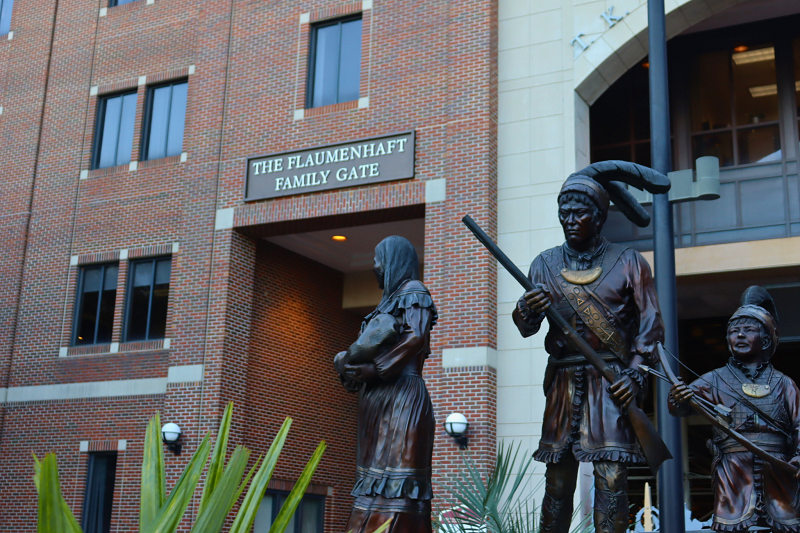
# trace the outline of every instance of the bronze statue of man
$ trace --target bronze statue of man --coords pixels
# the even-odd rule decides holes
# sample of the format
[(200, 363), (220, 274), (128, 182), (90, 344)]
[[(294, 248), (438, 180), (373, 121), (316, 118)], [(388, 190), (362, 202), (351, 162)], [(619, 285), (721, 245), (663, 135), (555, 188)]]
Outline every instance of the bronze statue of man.
[(567, 242), (538, 255), (530, 266), (529, 279), (538, 287), (522, 296), (512, 314), (515, 324), (524, 338), (537, 333), (545, 316), (544, 311), (552, 305), (621, 377), (612, 385), (575, 349), (559, 329), (551, 326), (544, 342), (549, 356), (544, 382), (546, 401), (540, 444), (533, 458), (546, 464), (546, 483), (540, 523), (542, 532), (567, 533), (570, 526), (579, 462), (593, 462), (595, 481), (594, 521), (596, 532), (621, 533), (628, 529), (627, 469), (630, 464), (645, 464), (646, 460), (625, 411), (630, 402), (641, 403), (647, 385), (638, 364), (652, 361), (656, 342), (663, 340), (663, 326), (651, 271), (648, 264), (636, 250), (608, 242), (600, 234), (608, 212), (611, 197), (622, 212), (640, 226), (649, 223), (648, 215), (617, 181), (635, 182), (663, 176), (645, 167), (617, 161), (594, 164), (570, 176), (558, 195), (559, 219)]
[(431, 329), (437, 321), (437, 311), (429, 291), (419, 279), (419, 260), (413, 245), (404, 237), (392, 236), (380, 242), (375, 250), (374, 271), (383, 294), (380, 304), (365, 318), (359, 338), (348, 350), (337, 355), (334, 364), (344, 386), (351, 391), (359, 391), (357, 468), (356, 481), (352, 494), (355, 498), (346, 530), (355, 533), (371, 533), (391, 518), (390, 533), (431, 533), (431, 466), (435, 424), (431, 400), (421, 375), (424, 362), (430, 352), (429, 342)]
[[(705, 374), (689, 385), (679, 382), (670, 389), (670, 412), (677, 416), (685, 416), (693, 412), (686, 403), (693, 397), (730, 408), (730, 427), (771, 455), (800, 468), (800, 391), (793, 380), (773, 367), (770, 362), (778, 343), (778, 316), (771, 296), (762, 287), (752, 286), (742, 295), (741, 304), (728, 323), (727, 332), (728, 348), (732, 355), (727, 365)], [(713, 455), (714, 518), (712, 530), (743, 533), (753, 526), (764, 526), (775, 532), (800, 533), (800, 486), (790, 473), (773, 467), (717, 427), (712, 427), (712, 438), (707, 444)]]

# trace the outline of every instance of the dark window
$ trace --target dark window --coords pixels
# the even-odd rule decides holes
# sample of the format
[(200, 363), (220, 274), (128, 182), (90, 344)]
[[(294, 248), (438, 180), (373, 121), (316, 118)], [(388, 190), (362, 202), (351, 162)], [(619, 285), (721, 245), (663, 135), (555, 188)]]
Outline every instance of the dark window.
[(108, 533), (111, 529), (111, 517), (113, 502), (117, 456), (116, 452), (98, 452), (89, 454), (87, 468), (86, 487), (82, 519), (82, 528), (85, 533)]
[(102, 168), (127, 164), (131, 161), (137, 94), (134, 92), (101, 98), (99, 102), (95, 135), (92, 168)]
[(112, 7), (129, 3), (134, 1), (136, 0), (110, 0), (109, 3), (109, 7)]
[(347, 18), (315, 25), (311, 29), (308, 96), (306, 107), (310, 108), (357, 100), (359, 96), (362, 22), (360, 15), (356, 18)]
[(10, 29), (10, 25), (13, 7), (13, 0), (0, 0), (0, 35), (5, 35), (9, 33)]
[[(322, 533), (323, 529), (324, 505), (326, 499), (322, 496), (306, 494), (302, 499), (294, 515), (287, 528), (285, 533)], [(268, 491), (263, 499), (254, 522), (253, 533), (267, 533), (278, 514), (289, 493), (277, 491)]]
[(142, 340), (163, 339), (165, 335), (171, 266), (171, 258), (166, 257), (131, 262), (130, 267), (127, 298), (126, 331), (125, 340), (129, 342)]
[(82, 267), (80, 270), (77, 289), (73, 339), (73, 345), (84, 345), (110, 343), (111, 339), (117, 288), (118, 264), (113, 264)]
[(186, 81), (148, 88), (146, 118), (143, 133), (142, 160), (149, 160), (178, 155), (182, 153), (188, 84)]

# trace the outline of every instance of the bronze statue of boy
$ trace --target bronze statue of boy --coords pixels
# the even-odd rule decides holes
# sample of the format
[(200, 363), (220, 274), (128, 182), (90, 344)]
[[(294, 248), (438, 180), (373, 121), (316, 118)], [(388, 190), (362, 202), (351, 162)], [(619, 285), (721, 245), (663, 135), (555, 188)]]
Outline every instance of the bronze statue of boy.
[(645, 394), (646, 381), (638, 366), (642, 362), (652, 363), (656, 343), (663, 340), (663, 325), (649, 265), (636, 250), (608, 242), (600, 234), (608, 212), (610, 197), (625, 215), (640, 226), (649, 224), (649, 216), (618, 181), (634, 184), (667, 182), (665, 177), (645, 167), (615, 160), (594, 164), (570, 176), (558, 195), (559, 217), (566, 241), (563, 245), (545, 251), (533, 260), (528, 277), (538, 287), (524, 294), (511, 315), (524, 338), (536, 334), (545, 318), (544, 311), (553, 306), (577, 331), (620, 377), (614, 384), (607, 383), (599, 372), (567, 340), (562, 331), (551, 325), (544, 344), (549, 356), (544, 383), (546, 402), (541, 440), (534, 458), (547, 464), (545, 494), (541, 510), (541, 532), (569, 532), (579, 462), (593, 462), (595, 479), (594, 524), (597, 532), (622, 533), (628, 529), (627, 469), (630, 464), (642, 464), (646, 461), (625, 410), (634, 400), (639, 405)]
[[(678, 417), (692, 414), (688, 402), (694, 397), (731, 409), (728, 426), (769, 454), (800, 468), (800, 391), (793, 380), (774, 368), (770, 362), (778, 343), (778, 316), (772, 299), (765, 289), (752, 285), (742, 296), (741, 305), (728, 322), (727, 333), (728, 348), (732, 355), (727, 365), (705, 374), (691, 384), (677, 383), (670, 390), (670, 412)], [(743, 533), (753, 526), (764, 526), (775, 532), (800, 532), (800, 487), (790, 473), (773, 467), (717, 427), (713, 427), (708, 445), (713, 455), (714, 519), (712, 530)]]

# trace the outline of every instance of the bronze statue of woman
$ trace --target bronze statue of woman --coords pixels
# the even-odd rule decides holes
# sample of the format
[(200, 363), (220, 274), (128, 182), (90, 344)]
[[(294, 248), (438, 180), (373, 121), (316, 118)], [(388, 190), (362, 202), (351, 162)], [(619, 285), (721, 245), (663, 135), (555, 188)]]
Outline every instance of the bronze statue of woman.
[(392, 518), (390, 531), (394, 533), (427, 533), (431, 531), (431, 462), (435, 425), (432, 403), (421, 374), (423, 365), (430, 352), (429, 344), (430, 332), (437, 319), (437, 312), (429, 291), (419, 279), (419, 260), (412, 244), (403, 237), (391, 236), (380, 242), (376, 249), (373, 269), (383, 294), (380, 304), (364, 320), (359, 338), (347, 351), (338, 353), (333, 363), (346, 390), (359, 391), (357, 470), (356, 482), (352, 494), (355, 498), (346, 530), (355, 533), (370, 533)]

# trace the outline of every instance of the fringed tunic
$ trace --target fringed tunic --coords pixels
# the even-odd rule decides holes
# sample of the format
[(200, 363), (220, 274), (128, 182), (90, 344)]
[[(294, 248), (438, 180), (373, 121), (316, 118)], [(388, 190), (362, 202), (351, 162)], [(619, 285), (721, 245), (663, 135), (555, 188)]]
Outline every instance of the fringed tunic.
[(394, 519), (390, 532), (431, 532), (431, 462), (435, 425), (432, 403), (421, 374), (424, 361), (430, 352), (429, 333), (437, 318), (435, 306), (427, 289), (420, 281), (412, 280), (406, 282), (365, 319), (361, 332), (371, 320), (380, 314), (393, 316), (402, 330), (398, 342), (376, 357), (374, 363), (379, 379), (364, 385), (360, 390), (358, 428), (357, 478), (352, 494), (356, 498), (346, 531), (357, 533), (372, 531), (388, 519)]
[[(530, 281), (548, 288), (552, 305), (618, 374), (629, 365), (634, 355), (639, 354), (649, 363), (657, 341), (663, 340), (663, 326), (650, 267), (639, 253), (602, 240), (592, 253), (578, 253), (565, 244), (546, 251), (535, 258), (529, 272)], [(535, 460), (547, 463), (558, 463), (565, 453), (571, 453), (581, 462), (610, 461), (632, 464), (645, 464), (645, 458), (629, 420), (607, 389), (609, 385), (596, 368), (574, 349), (561, 331), (552, 324), (544, 343), (549, 356), (545, 387), (546, 402), (539, 448), (534, 455)], [(628, 358), (624, 361), (608, 350), (601, 340), (581, 321), (567, 301), (551, 269), (587, 270), (602, 265), (603, 273), (596, 284), (585, 285), (593, 298), (605, 305), (599, 308), (619, 332), (629, 352)], [(525, 337), (537, 333), (544, 318), (531, 316), (519, 327)], [(645, 391), (640, 391), (639, 402)]]
[[(716, 531), (737, 532), (747, 531), (751, 526), (766, 525), (774, 532), (800, 533), (800, 496), (798, 482), (787, 472), (773, 468), (719, 429), (713, 428), (712, 439), (707, 443), (713, 455), (714, 517), (712, 529)], [(754, 374), (732, 357), (728, 365), (703, 375), (690, 385), (696, 395), (711, 402), (732, 408), (732, 427), (767, 452), (783, 460), (787, 461), (800, 454), (800, 391), (794, 381), (767, 363), (760, 366)], [(769, 385), (771, 393), (761, 398), (745, 397), (742, 391), (741, 382)], [(670, 413), (685, 417), (693, 412), (687, 404), (676, 404), (670, 395)], [(783, 432), (750, 409), (741, 400), (742, 396), (775, 421)]]

